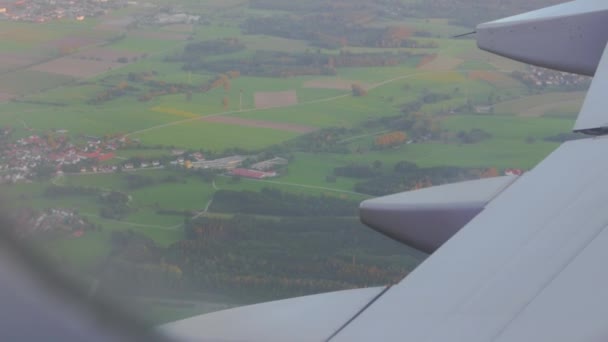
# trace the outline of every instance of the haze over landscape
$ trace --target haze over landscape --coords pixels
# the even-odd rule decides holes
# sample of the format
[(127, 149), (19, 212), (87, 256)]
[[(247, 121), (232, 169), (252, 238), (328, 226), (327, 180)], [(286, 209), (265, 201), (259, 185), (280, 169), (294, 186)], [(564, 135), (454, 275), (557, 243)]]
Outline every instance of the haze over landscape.
[(143, 316), (151, 325), (239, 305), (329, 291), (395, 283), (408, 274), (426, 256), (364, 227), (357, 218), (358, 203), (368, 198), (452, 182), (526, 172), (563, 141), (579, 138), (569, 132), (590, 82), (589, 78), (516, 63), (478, 50), (471, 36), (453, 40), (452, 36), (472, 31), (478, 23), (553, 4), (561, 1), (403, 0), (183, 0), (175, 1), (65, 0), (0, 1), (0, 192), (18, 227), (14, 233), (40, 250), (62, 271)]

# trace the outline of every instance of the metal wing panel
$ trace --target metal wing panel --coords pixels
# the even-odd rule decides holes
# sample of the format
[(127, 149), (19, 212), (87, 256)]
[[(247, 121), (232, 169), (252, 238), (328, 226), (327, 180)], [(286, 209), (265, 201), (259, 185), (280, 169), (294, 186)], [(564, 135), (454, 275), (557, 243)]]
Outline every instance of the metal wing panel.
[[(335, 341), (398, 340), (406, 338), (416, 341), (491, 341), (500, 337), (502, 341), (548, 340), (557, 341), (583, 340), (591, 334), (603, 332), (598, 324), (583, 329), (583, 323), (574, 330), (549, 312), (555, 308), (539, 300), (547, 295), (545, 291), (556, 286), (554, 297), (591, 296), (597, 301), (595, 308), (608, 307), (608, 287), (594, 288), (592, 293), (581, 293), (587, 285), (576, 286), (577, 282), (567, 275), (583, 271), (571, 268), (575, 265), (586, 266), (575, 261), (608, 223), (608, 212), (604, 206), (608, 199), (608, 159), (604, 157), (608, 148), (608, 139), (601, 138), (578, 141), (564, 144), (535, 169), (525, 175), (501, 194), (482, 212), (410, 275), (387, 292), (336, 337)], [(536, 320), (544, 321), (555, 330), (548, 334), (553, 339), (535, 339), (539, 332), (524, 324)], [(557, 279), (572, 286), (557, 287)], [(603, 259), (608, 261), (608, 245), (606, 247)]]
[(504, 176), (443, 185), (376, 198), (365, 201), (361, 204), (359, 213), (362, 222), (368, 226), (398, 241), (427, 253), (432, 253), (483, 210), (489, 202), (516, 180), (518, 176)]
[(264, 342), (281, 341), (323, 341), (333, 334), (355, 316), (384, 291), (385, 287), (349, 290), (295, 298), (247, 306), (216, 312), (163, 325), (158, 328), (169, 337), (182, 341), (259, 341)]
[(604, 0), (578, 0), (487, 23), (482, 24), (477, 27), (477, 41), (479, 48), (510, 58), (527, 63), (555, 69), (565, 71), (588, 75), (594, 75), (608, 37), (608, 31), (604, 28), (608, 18), (608, 3)]
[(607, 322), (608, 314), (608, 274), (605, 270), (608, 257), (608, 231), (605, 226), (596, 238), (591, 240), (582, 253), (572, 260), (565, 268), (521, 313), (496, 340), (497, 342), (512, 341), (592, 341), (603, 342), (608, 340), (608, 326)]

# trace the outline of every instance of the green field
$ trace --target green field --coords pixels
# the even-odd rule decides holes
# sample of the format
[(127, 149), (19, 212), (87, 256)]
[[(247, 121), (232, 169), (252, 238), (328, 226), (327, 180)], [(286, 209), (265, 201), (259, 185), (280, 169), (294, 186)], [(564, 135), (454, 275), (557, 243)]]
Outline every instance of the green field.
[(495, 112), (501, 114), (513, 114), (528, 117), (538, 117), (558, 113), (558, 116), (571, 115), (578, 113), (583, 101), (585, 94), (584, 92), (570, 92), (566, 93), (560, 92), (555, 93), (550, 93), (546, 94), (529, 96), (513, 100), (500, 103), (495, 107)]
[(136, 134), (135, 137), (139, 138), (143, 143), (153, 145), (159, 144), (167, 146), (172, 146), (197, 149), (204, 148), (210, 150), (220, 151), (225, 149), (238, 147), (252, 150), (261, 149), (279, 143), (296, 136), (295, 133), (281, 131), (272, 129), (247, 127), (217, 123), (205, 122), (197, 120), (181, 124), (169, 126), (156, 130)]

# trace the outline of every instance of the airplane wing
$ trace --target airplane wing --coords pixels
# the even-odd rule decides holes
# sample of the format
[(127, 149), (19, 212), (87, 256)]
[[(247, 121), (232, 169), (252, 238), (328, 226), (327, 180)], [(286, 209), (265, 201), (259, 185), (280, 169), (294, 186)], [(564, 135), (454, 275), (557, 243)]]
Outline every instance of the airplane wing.
[[(174, 337), (190, 340), (220, 339), (224, 341), (276, 341), (291, 340), (314, 341), (467, 341), (608, 341), (608, 273), (602, 271), (608, 258), (608, 136), (608, 121), (606, 89), (608, 78), (608, 3), (602, 0), (580, 0), (481, 25), (477, 29), (479, 48), (534, 64), (596, 76), (574, 129), (597, 137), (565, 143), (531, 171), (515, 179), (498, 179), (393, 196), (364, 203), (361, 210), (363, 220), (385, 234), (401, 241), (418, 243), (433, 254), (401, 282), (390, 287), (359, 292), (326, 294), (264, 304), (197, 317), (163, 326), (161, 330)], [(437, 223), (437, 215), (443, 215), (448, 220)], [(341, 298), (350, 303), (339, 303), (330, 298)], [(314, 306), (302, 308), (304, 300)], [(466, 192), (465, 187), (473, 190), (473, 195)], [(288, 317), (288, 323), (276, 317)]]

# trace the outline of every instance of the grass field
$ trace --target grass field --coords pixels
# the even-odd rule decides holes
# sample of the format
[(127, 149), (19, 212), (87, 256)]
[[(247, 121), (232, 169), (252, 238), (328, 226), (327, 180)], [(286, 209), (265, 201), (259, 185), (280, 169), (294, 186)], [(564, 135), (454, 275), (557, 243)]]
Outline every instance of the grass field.
[(296, 133), (263, 128), (256, 128), (225, 124), (200, 121), (199, 120), (176, 125), (168, 126), (161, 129), (142, 133), (134, 135), (134, 137), (140, 138), (143, 143), (153, 145), (159, 144), (167, 146), (173, 146), (198, 149), (202, 148), (219, 151), (230, 148), (236, 147), (253, 150), (260, 149), (287, 140), (296, 136)]
[(495, 106), (495, 113), (500, 114), (508, 114), (517, 115), (525, 117), (537, 117), (557, 112), (564, 112), (573, 114), (577, 113), (581, 106), (586, 93), (582, 92), (571, 92), (565, 93), (550, 93), (539, 95), (529, 96), (514, 100), (503, 102)]
[(0, 75), (0, 92), (4, 92), (19, 95), (30, 94), (54, 88), (72, 82), (74, 78), (66, 76), (39, 71), (29, 70), (20, 70), (18, 71), (12, 72)]

